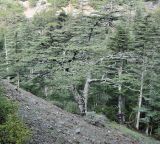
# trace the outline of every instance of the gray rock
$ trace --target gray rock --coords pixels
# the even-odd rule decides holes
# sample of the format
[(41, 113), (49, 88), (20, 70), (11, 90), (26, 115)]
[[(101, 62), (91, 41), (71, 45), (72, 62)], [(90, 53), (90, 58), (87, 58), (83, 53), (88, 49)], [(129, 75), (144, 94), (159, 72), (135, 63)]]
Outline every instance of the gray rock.
[(76, 134), (80, 134), (81, 130), (80, 128), (77, 128), (75, 131)]
[(101, 127), (105, 127), (106, 124), (108, 120), (105, 116), (101, 114), (97, 114), (94, 112), (87, 112), (86, 115), (85, 120), (89, 123), (96, 126)]

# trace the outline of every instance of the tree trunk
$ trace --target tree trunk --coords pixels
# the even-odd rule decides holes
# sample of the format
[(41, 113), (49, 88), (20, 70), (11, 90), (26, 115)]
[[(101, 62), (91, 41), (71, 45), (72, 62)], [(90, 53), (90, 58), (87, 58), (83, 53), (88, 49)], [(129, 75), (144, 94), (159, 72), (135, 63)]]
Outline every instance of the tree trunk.
[(119, 93), (118, 100), (118, 115), (119, 123), (122, 124), (123, 124), (125, 120), (123, 112), (124, 105), (124, 101), (122, 95), (122, 85), (121, 81), (122, 71), (122, 66), (120, 66), (120, 68), (118, 70), (119, 82), (118, 89)]
[(44, 92), (46, 99), (48, 96), (48, 88), (45, 84), (44, 91)]
[(143, 68), (141, 69), (143, 69), (141, 74), (141, 78), (140, 89), (140, 93), (138, 103), (138, 110), (136, 124), (136, 129), (139, 130), (140, 116), (141, 112), (140, 111), (142, 104), (143, 93), (144, 81), (144, 75), (145, 71), (144, 60), (143, 62)]
[(147, 122), (146, 128), (146, 132), (145, 130), (146, 135), (149, 135), (149, 124)]
[(119, 93), (118, 102), (118, 113), (121, 114), (122, 112), (122, 97), (121, 93), (122, 89), (122, 85), (120, 81), (120, 80), (122, 73), (122, 68), (121, 66), (118, 70), (119, 82), (118, 89)]
[(31, 68), (30, 71), (30, 76), (29, 74), (30, 79), (33, 79), (33, 68)]
[(113, 2), (111, 0), (110, 7), (111, 11), (110, 9), (111, 13), (113, 10)]
[(89, 85), (91, 79), (91, 75), (90, 72), (87, 76), (86, 81), (84, 88), (83, 94), (84, 100), (84, 105), (85, 103), (84, 109), (85, 107), (85, 114), (87, 112), (88, 102), (88, 97), (89, 87), (90, 83)]
[(91, 83), (100, 82), (112, 82), (112, 80), (108, 78), (102, 79), (91, 79), (91, 73), (88, 73), (87, 76), (83, 91), (83, 94), (79, 94), (79, 93), (75, 86), (72, 85), (71, 88), (71, 92), (73, 93), (75, 101), (78, 103), (79, 108), (82, 115), (85, 115), (87, 111), (88, 103), (88, 99), (89, 87)]
[(55, 11), (56, 7), (57, 9), (56, 1), (57, 0), (54, 0), (53, 6)]
[(72, 92), (74, 95), (74, 97), (76, 101), (78, 104), (81, 114), (84, 115), (86, 114), (88, 105), (88, 95), (90, 82), (91, 78), (91, 74), (89, 73), (88, 72), (87, 76), (83, 91), (83, 95), (79, 94), (79, 93), (74, 86), (73, 88), (72, 86)]
[(154, 127), (150, 126), (150, 130), (149, 134), (151, 137), (153, 129), (153, 128)]
[[(6, 66), (7, 64), (6, 71), (7, 75), (9, 74), (9, 68), (8, 64), (9, 66), (8, 55), (7, 43), (6, 36), (4, 38), (4, 44), (5, 54)], [(8, 81), (10, 81), (10, 77), (8, 75), (7, 78)]]
[(85, 108), (84, 99), (82, 95), (81, 96), (75, 86), (72, 85), (71, 87), (71, 91), (74, 96), (74, 98), (76, 102), (78, 105), (81, 115), (85, 115)]
[(20, 86), (20, 80), (19, 71), (17, 74), (17, 90), (19, 90)]

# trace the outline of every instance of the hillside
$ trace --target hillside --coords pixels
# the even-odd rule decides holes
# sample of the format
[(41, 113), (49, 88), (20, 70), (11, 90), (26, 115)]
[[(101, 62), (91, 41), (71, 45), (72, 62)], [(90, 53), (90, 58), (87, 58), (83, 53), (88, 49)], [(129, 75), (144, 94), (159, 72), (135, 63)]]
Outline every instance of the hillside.
[(8, 98), (17, 101), (19, 105), (19, 115), (22, 120), (26, 123), (29, 128), (31, 128), (33, 136), (29, 143), (34, 144), (71, 144), (127, 144), (159, 144), (160, 142), (152, 140), (153, 141), (147, 141), (150, 140), (141, 135), (140, 136), (143, 141), (135, 140), (131, 136), (127, 134), (123, 134), (120, 130), (111, 126), (110, 122), (106, 123), (106, 128), (102, 128), (91, 125), (84, 121), (83, 117), (69, 113), (40, 98), (32, 94), (21, 89), (17, 90), (16, 86), (11, 84), (6, 81), (3, 81), (2, 84), (4, 87)]
[[(156, 138), (160, 141), (160, 38), (160, 0), (55, 0), (0, 0), (0, 78), (9, 82), (3, 82), (8, 96), (13, 100), (19, 101), (20, 106), (19, 113), (20, 117), (30, 127), (33, 132), (33, 139), (30, 143), (39, 143), (44, 141), (50, 143), (61, 143), (60, 139), (66, 143), (105, 143), (160, 143), (151, 138)], [(23, 144), (30, 132), (15, 115), (17, 111), (16, 106), (12, 107), (12, 101), (7, 101), (0, 86), (0, 97), (4, 102), (0, 102), (0, 139), (0, 143), (4, 144), (9, 143), (17, 143), (14, 141), (22, 141), (18, 143)], [(10, 124), (15, 124), (17, 139)], [(22, 88), (19, 93), (15, 87)], [(21, 129), (23, 138), (18, 134)], [(6, 135), (4, 128), (8, 132)]]
[[(74, 2), (71, 0), (67, 2), (65, 2), (66, 4), (65, 6), (63, 2), (62, 3), (63, 7), (61, 6), (58, 7), (56, 11), (56, 15), (60, 15), (60, 13), (64, 12), (68, 15), (73, 15), (71, 16), (76, 17), (81, 14), (82, 14), (85, 16), (97, 16), (100, 14), (100, 10), (95, 8), (99, 7), (98, 6), (98, 3), (95, 2), (91, 0), (79, 0), (78, 2)], [(35, 15), (40, 13), (43, 12), (51, 10), (56, 5), (55, 2), (51, 1), (52, 2), (45, 0), (24, 0), (26, 1), (19, 0), (18, 3), (24, 8), (24, 12), (23, 12), (26, 18), (33, 18)], [(158, 0), (154, 1), (144, 1), (144, 6), (148, 12), (149, 10), (150, 12), (159, 8), (160, 6), (160, 1)], [(127, 5), (123, 6), (113, 5), (113, 7), (117, 7), (117, 10), (120, 10), (120, 12), (125, 11), (127, 12), (128, 7)], [(101, 8), (103, 4), (106, 4), (106, 2), (102, 0), (102, 1)]]

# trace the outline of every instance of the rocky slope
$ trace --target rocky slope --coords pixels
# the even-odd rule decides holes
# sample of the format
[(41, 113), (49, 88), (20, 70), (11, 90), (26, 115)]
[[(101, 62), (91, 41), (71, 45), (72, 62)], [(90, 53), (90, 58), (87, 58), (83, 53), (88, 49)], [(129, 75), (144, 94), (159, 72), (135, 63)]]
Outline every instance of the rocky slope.
[(32, 94), (21, 89), (17, 90), (16, 87), (9, 83), (5, 81), (3, 81), (3, 85), (5, 88), (6, 93), (8, 98), (12, 99), (13, 100), (18, 101), (19, 105), (19, 115), (31, 129), (33, 132), (33, 136), (29, 143), (32, 144), (136, 144), (143, 143), (134, 140), (123, 134), (121, 132), (114, 128), (109, 127), (103, 128), (97, 127), (90, 124), (85, 121), (82, 117), (68, 113), (46, 101), (42, 99), (37, 97)]
[(31, 18), (38, 13), (42, 12), (43, 11), (48, 9), (51, 4), (46, 1), (48, 0), (39, 0), (36, 5), (35, 7), (31, 7), (30, 2), (28, 0), (24, 1), (19, 0), (21, 1), (18, 2), (24, 7), (24, 14), (26, 17), (27, 18)]
[[(94, 9), (91, 5), (90, 0), (78, 0), (78, 3), (75, 5), (73, 4), (71, 0), (70, 0), (66, 6), (65, 7), (61, 7), (58, 11), (57, 9), (56, 15), (58, 15), (63, 12), (64, 12), (68, 15), (70, 15), (74, 17), (77, 17), (78, 15), (91, 16), (99, 16), (100, 12)], [(38, 0), (35, 6), (33, 8), (31, 5), (29, 1), (30, 0), (24, 0), (26, 1), (21, 0), (17, 1), (24, 7), (24, 13), (25, 17), (30, 19), (31, 18), (35, 15), (41, 12), (48, 10), (53, 7), (51, 3), (50, 3), (46, 0)], [(128, 11), (129, 7), (129, 6), (125, 4), (123, 5), (111, 5), (111, 3), (109, 3), (105, 5), (107, 6), (101, 6), (104, 7), (106, 9), (110, 11), (115, 11), (116, 14), (122, 15), (126, 14), (125, 15), (130, 13), (130, 15), (134, 15), (135, 12), (133, 11)], [(156, 0), (158, 1), (146, 1), (145, 0), (144, 5), (147, 11), (153, 11), (159, 8), (160, 6), (160, 0)]]
[[(78, 5), (74, 6), (70, 0), (68, 4), (66, 7), (61, 7), (56, 13), (56, 15), (58, 15), (63, 12), (64, 12), (68, 15), (71, 15), (75, 17), (78, 15), (83, 14), (85, 16), (91, 16), (98, 15), (95, 13), (99, 12), (97, 11), (90, 5), (89, 0), (79, 0), (79, 1)], [(38, 0), (35, 7), (31, 7), (31, 5), (29, 1), (30, 0), (24, 0), (26, 1), (19, 0), (19, 2), (24, 8), (24, 13), (25, 17), (31, 19), (29, 18), (35, 17), (33, 16), (39, 13), (44, 11), (49, 10), (49, 8), (53, 5), (50, 3), (46, 0)]]

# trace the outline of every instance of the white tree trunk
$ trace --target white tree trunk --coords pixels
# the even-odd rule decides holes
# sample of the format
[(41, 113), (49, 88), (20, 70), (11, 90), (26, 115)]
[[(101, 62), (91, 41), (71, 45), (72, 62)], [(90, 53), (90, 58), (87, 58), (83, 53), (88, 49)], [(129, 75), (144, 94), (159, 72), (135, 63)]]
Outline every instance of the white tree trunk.
[(45, 84), (44, 91), (46, 99), (48, 96), (48, 88)]
[(83, 96), (79, 94), (79, 93), (75, 86), (72, 85), (71, 88), (71, 92), (73, 93), (75, 101), (77, 102), (81, 115), (84, 115), (85, 113), (84, 100)]
[(118, 102), (118, 113), (121, 114), (122, 112), (122, 98), (121, 94), (122, 90), (122, 85), (120, 80), (121, 78), (122, 72), (122, 68), (121, 66), (118, 70), (119, 82), (118, 89), (119, 93)]
[(118, 113), (119, 123), (123, 124), (125, 120), (123, 112), (124, 105), (124, 101), (122, 95), (121, 96), (122, 90), (122, 85), (121, 81), (122, 73), (122, 66), (120, 66), (120, 68), (118, 70), (119, 82), (118, 89), (119, 93), (118, 100)]
[(113, 2), (111, 0), (110, 7), (112, 13), (113, 10)]
[(71, 86), (70, 89), (71, 87), (71, 92), (73, 93), (75, 101), (77, 102), (80, 110), (81, 114), (84, 114), (82, 115), (86, 114), (88, 105), (88, 98), (89, 88), (91, 83), (102, 82), (112, 82), (112, 80), (108, 78), (102, 79), (91, 79), (91, 73), (88, 73), (87, 76), (83, 91), (83, 94), (79, 94), (79, 92), (74, 85)]
[(34, 72), (32, 67), (30, 70), (30, 76), (29, 74), (30, 79), (33, 79), (33, 74)]
[(89, 73), (88, 72), (87, 76), (83, 91), (83, 95), (79, 94), (79, 92), (75, 89), (77, 88), (72, 87), (72, 92), (74, 95), (75, 99), (78, 104), (80, 111), (82, 115), (86, 114), (88, 105), (88, 95), (89, 89), (91, 78), (91, 74)]
[[(9, 74), (9, 68), (8, 64), (9, 66), (8, 55), (7, 43), (6, 36), (4, 38), (4, 44), (5, 54), (6, 66), (7, 64), (6, 70), (7, 74)], [(10, 77), (8, 75), (7, 79), (9, 81), (10, 81)]]
[(20, 80), (19, 71), (17, 74), (17, 90), (19, 90), (20, 86)]
[(143, 68), (141, 75), (140, 89), (140, 92), (138, 102), (138, 109), (136, 123), (136, 129), (139, 130), (140, 116), (141, 113), (140, 110), (142, 106), (143, 90), (144, 84), (144, 75), (145, 71), (144, 60), (143, 62), (143, 66), (142, 70)]
[(84, 88), (83, 94), (84, 100), (84, 105), (85, 103), (84, 109), (85, 107), (85, 114), (87, 112), (88, 102), (88, 97), (89, 87), (90, 83), (89, 85), (91, 79), (91, 75), (90, 72), (87, 76), (86, 81)]
[(149, 124), (147, 124), (145, 133), (147, 134), (145, 135), (149, 135)]

